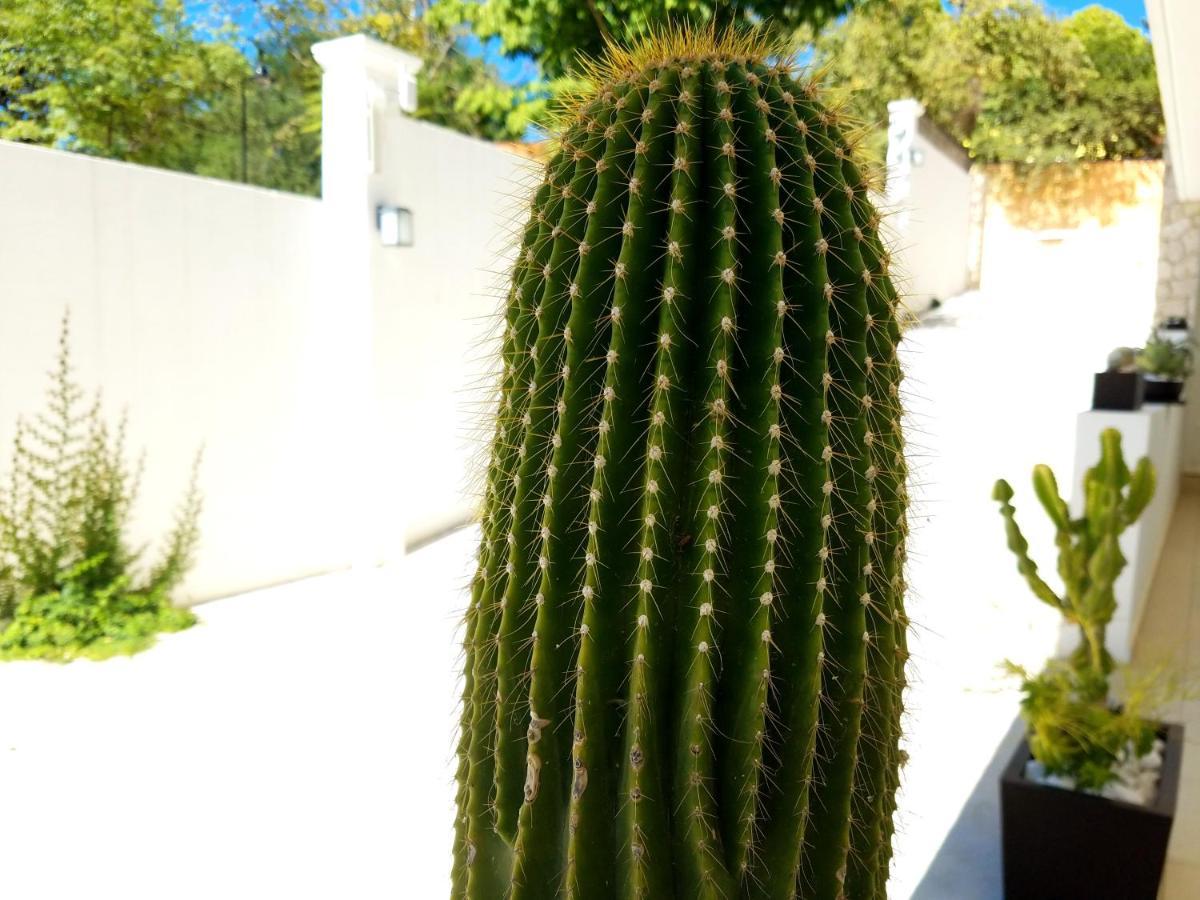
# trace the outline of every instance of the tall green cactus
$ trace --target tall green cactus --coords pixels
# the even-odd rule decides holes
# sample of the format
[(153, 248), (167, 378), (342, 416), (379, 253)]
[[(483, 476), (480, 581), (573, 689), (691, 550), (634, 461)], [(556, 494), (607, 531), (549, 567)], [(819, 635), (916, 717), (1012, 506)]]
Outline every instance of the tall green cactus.
[(1147, 457), (1141, 458), (1131, 473), (1123, 458), (1120, 431), (1110, 427), (1100, 435), (1101, 455), (1096, 465), (1087, 470), (1084, 481), (1084, 515), (1072, 520), (1066, 503), (1061, 497), (1053, 471), (1046, 465), (1035, 466), (1033, 476), (1034, 491), (1054, 526), (1059, 556), (1057, 570), (1065, 588), (1061, 597), (1040, 577), (1036, 563), (1028, 556), (1028, 544), (1016, 522), (1012, 487), (1003, 479), (996, 481), (993, 493), (1005, 522), (1007, 545), (1017, 558), (1018, 568), (1036, 596), (1059, 611), (1067, 621), (1080, 628), (1082, 643), (1076, 664), (1091, 673), (1093, 684), (1105, 689), (1111, 662), (1105, 649), (1105, 631), (1116, 610), (1114, 584), (1127, 563), (1119, 545), (1119, 536), (1138, 518), (1152, 499), (1155, 488), (1155, 470)]
[(883, 898), (890, 858), (907, 623), (902, 606), (906, 492), (900, 427), (897, 302), (866, 183), (840, 119), (757, 38), (675, 33), (609, 56), (591, 72), (597, 89), (579, 102), (533, 200), (507, 302), (501, 397), (484, 503), (482, 543), (467, 616), (453, 896), (472, 900), (554, 898)]

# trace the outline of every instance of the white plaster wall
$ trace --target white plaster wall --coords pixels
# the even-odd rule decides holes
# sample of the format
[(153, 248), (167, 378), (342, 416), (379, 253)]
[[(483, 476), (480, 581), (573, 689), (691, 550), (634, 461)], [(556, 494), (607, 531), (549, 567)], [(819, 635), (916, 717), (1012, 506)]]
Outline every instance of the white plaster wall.
[(924, 124), (918, 130), (915, 143), (921, 162), (913, 166), (909, 228), (901, 248), (901, 265), (910, 281), (908, 291), (919, 302), (934, 298), (945, 300), (962, 292), (968, 288), (968, 243), (972, 186), (965, 154), (950, 152), (940, 142), (930, 139)]
[(1024, 291), (1030, 278), (1044, 284), (1061, 284), (1063, 290), (1125, 294), (1125, 304), (1138, 313), (1121, 343), (1138, 346), (1150, 328), (1156, 279), (1162, 190), (1162, 165), (1156, 161), (1097, 162), (1061, 171), (1067, 185), (1021, 195), (1012, 177), (1000, 167), (984, 166), (989, 186), (984, 220), (981, 289), (993, 294)]
[(911, 308), (919, 312), (934, 299), (944, 300), (961, 293), (970, 286), (972, 180), (967, 155), (923, 117), (920, 104), (913, 100), (900, 100), (889, 105), (890, 118), (886, 202), (888, 228), (895, 252), (895, 272), (899, 288)]
[(6, 452), (16, 416), (40, 411), (63, 310), (71, 309), (74, 359), (80, 381), (91, 390), (101, 386), (111, 416), (128, 409), (130, 455), (147, 452), (135, 535), (142, 541), (163, 533), (187, 481), (193, 455), (204, 446), (201, 483), (205, 498), (198, 563), (182, 592), (187, 599), (208, 598), (347, 565), (351, 555), (345, 528), (350, 509), (345, 484), (345, 450), (351, 431), (343, 412), (346, 355), (337, 292), (317, 292), (319, 201), (306, 198), (0, 141), (0, 422), (0, 444)]
[[(487, 439), (485, 422), (494, 404), (503, 293), (515, 251), (529, 194), (541, 172), (541, 166), (476, 139), (406, 117), (395, 110), (376, 115), (379, 170), (368, 179), (368, 209), (381, 204), (403, 206), (413, 212), (415, 246), (398, 249), (371, 242), (372, 306), (379, 445), (385, 460), (380, 493), (388, 507), (402, 505), (406, 510), (405, 536), (411, 544), (473, 515), (481, 492)], [(401, 522), (385, 513), (381, 533), (387, 537)]]
[[(130, 450), (148, 452), (135, 538), (152, 540), (168, 525), (197, 449), (205, 447), (200, 483), (206, 500), (197, 567), (182, 591), (184, 599), (206, 599), (359, 563), (372, 563), (402, 555), (406, 546), (466, 520), (476, 509), (487, 437), (479, 433), (493, 400), (500, 303), (522, 211), (540, 167), (496, 146), (410, 119), (402, 111), (416, 58), (360, 36), (324, 44), (323, 199), (317, 200), (0, 141), (0, 441), (7, 445), (16, 416), (40, 409), (61, 315), (70, 307), (79, 380), (102, 388), (111, 413), (130, 410)], [(416, 239), (413, 247), (382, 247), (374, 217), (377, 204), (403, 206), (413, 213)]]

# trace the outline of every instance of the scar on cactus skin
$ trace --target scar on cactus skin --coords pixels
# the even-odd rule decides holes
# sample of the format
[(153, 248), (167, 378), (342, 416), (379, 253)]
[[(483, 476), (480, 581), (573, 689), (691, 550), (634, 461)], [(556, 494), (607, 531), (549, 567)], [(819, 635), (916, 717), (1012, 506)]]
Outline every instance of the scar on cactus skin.
[(900, 423), (897, 302), (869, 193), (845, 120), (759, 36), (673, 31), (609, 54), (587, 70), (594, 87), (576, 100), (532, 202), (504, 311), (503, 374), (482, 516), (483, 535), (467, 616), (452, 896), (471, 900), (555, 898), (884, 898), (891, 852), (908, 622), (902, 604), (907, 495)]

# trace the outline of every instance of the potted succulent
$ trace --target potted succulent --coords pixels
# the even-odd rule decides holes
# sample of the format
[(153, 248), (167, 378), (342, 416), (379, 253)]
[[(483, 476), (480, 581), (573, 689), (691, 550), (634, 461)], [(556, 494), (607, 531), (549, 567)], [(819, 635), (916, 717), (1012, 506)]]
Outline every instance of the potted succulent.
[(1064, 592), (1057, 593), (1041, 578), (1015, 519), (1012, 488), (1001, 479), (992, 492), (1004, 518), (1008, 545), (1035, 596), (1057, 609), (1080, 633), (1079, 649), (1068, 659), (1051, 661), (1040, 674), (1009, 665), (1022, 679), (1022, 715), (1028, 731), (1001, 777), (1001, 797), (1005, 896), (1010, 899), (1086, 896), (1090, 900), (1152, 900), (1157, 896), (1176, 804), (1183, 743), (1183, 727), (1154, 722), (1156, 680), (1127, 680), (1119, 701), (1114, 699), (1110, 681), (1114, 664), (1104, 645), (1105, 630), (1116, 609), (1114, 583), (1126, 564), (1119, 545), (1120, 534), (1138, 518), (1153, 496), (1156, 473), (1146, 457), (1130, 471), (1122, 458), (1120, 432), (1110, 428), (1101, 434), (1101, 459), (1085, 476), (1084, 516), (1072, 519), (1050, 468), (1037, 465), (1032, 476), (1035, 493), (1054, 525)]
[(1193, 369), (1193, 347), (1189, 339), (1178, 340), (1157, 330), (1151, 334), (1145, 345), (1137, 354), (1137, 367), (1142, 374), (1145, 382), (1145, 401), (1159, 403), (1180, 403), (1183, 386)]
[(1108, 356), (1106, 371), (1095, 373), (1093, 392), (1092, 409), (1097, 410), (1133, 411), (1141, 408), (1144, 397), (1145, 384), (1137, 368), (1137, 351), (1128, 347), (1117, 347)]

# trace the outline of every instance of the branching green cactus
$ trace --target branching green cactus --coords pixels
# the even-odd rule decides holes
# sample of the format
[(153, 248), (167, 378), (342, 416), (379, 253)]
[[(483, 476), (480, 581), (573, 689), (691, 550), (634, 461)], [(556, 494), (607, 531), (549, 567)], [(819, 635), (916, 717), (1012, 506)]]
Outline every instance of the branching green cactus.
[(1019, 570), (1038, 599), (1056, 608), (1067, 621), (1081, 628), (1082, 644), (1077, 666), (1091, 672), (1097, 684), (1105, 684), (1111, 661), (1104, 647), (1105, 631), (1116, 610), (1114, 584), (1127, 562), (1120, 549), (1119, 536), (1140, 516), (1154, 495), (1156, 474), (1150, 460), (1143, 456), (1131, 473), (1122, 456), (1120, 431), (1110, 428), (1101, 433), (1101, 455), (1098, 463), (1087, 471), (1084, 482), (1084, 516), (1072, 520), (1050, 467), (1036, 465), (1032, 476), (1035, 493), (1054, 525), (1058, 552), (1058, 573), (1065, 587), (1061, 596), (1040, 577), (1036, 563), (1028, 556), (1028, 544), (1016, 522), (1012, 487), (1003, 479), (996, 481), (993, 493), (1005, 522), (1008, 547), (1016, 556)]
[(611, 898), (884, 898), (890, 858), (907, 623), (902, 606), (906, 495), (898, 394), (896, 298), (866, 185), (842, 121), (757, 38), (677, 33), (610, 56), (592, 72), (596, 91), (579, 102), (533, 200), (506, 309), (501, 397), (484, 503), (482, 544), (467, 617), (453, 897), (474, 899)]

